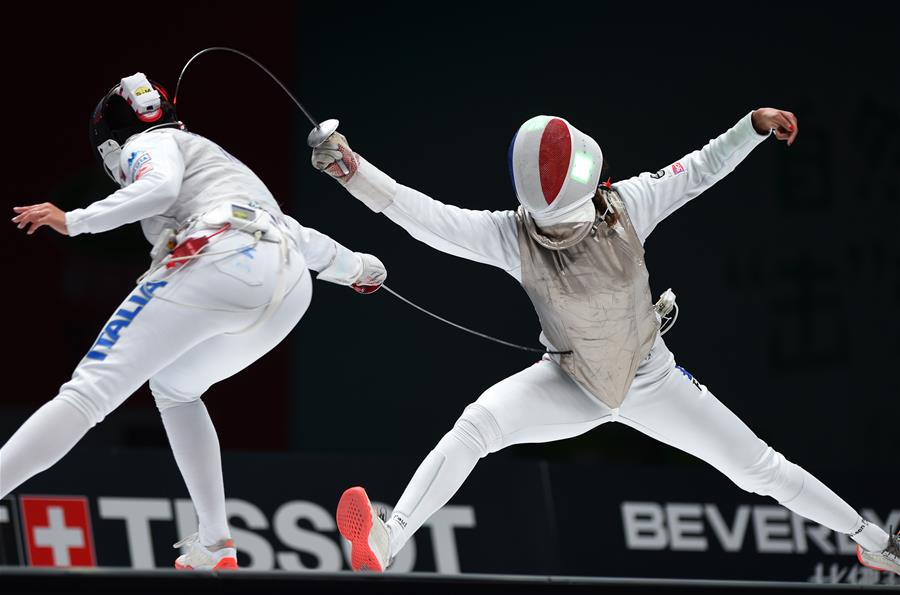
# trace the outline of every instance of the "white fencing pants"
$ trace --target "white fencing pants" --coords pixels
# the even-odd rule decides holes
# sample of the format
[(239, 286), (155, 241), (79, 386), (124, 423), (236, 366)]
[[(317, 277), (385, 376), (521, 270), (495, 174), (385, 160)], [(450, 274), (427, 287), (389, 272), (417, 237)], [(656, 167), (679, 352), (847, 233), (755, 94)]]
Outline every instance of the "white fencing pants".
[[(288, 292), (277, 312), (249, 332), (239, 333), (257, 320), (272, 297), (281, 260), (279, 244), (260, 241), (255, 248), (226, 256), (211, 256), (198, 259), (180, 269), (159, 271), (129, 295), (104, 327), (97, 340), (58, 395), (31, 416), (0, 450), (0, 497), (7, 495), (30, 477), (56, 463), (93, 427), (148, 380), (163, 419), (174, 453), (200, 517), (201, 539), (208, 545), (227, 534), (218, 441), (200, 397), (212, 385), (239, 372), (277, 345), (300, 320), (311, 300), (311, 281), (302, 254), (292, 248), (284, 273)], [(207, 252), (232, 250), (252, 243), (251, 235), (230, 231), (209, 245)]]
[(591, 395), (548, 357), (486, 390), (475, 403), (469, 405), (456, 423), (420, 465), (394, 509), (388, 524), (391, 534), (391, 551), (394, 556), (425, 520), (449, 500), (482, 457), (514, 444), (548, 442), (574, 437), (607, 422), (617, 421), (706, 461), (744, 490), (772, 497), (796, 513), (836, 531), (850, 534), (867, 549), (882, 549), (887, 542), (887, 534), (875, 525), (866, 525), (856, 511), (813, 476), (788, 460), (755, 435), (745, 424), (704, 387), (679, 367), (660, 337), (642, 364), (621, 407), (613, 410)]

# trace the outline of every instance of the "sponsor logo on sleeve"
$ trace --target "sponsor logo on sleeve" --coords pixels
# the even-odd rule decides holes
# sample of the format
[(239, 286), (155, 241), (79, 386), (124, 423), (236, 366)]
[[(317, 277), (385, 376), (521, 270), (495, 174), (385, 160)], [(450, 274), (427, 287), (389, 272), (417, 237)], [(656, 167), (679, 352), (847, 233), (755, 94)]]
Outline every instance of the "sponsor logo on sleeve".
[(127, 164), (130, 172), (130, 176), (133, 181), (137, 181), (143, 175), (148, 172), (153, 170), (152, 159), (149, 153), (145, 152), (132, 152), (128, 160)]
[(686, 171), (684, 166), (679, 162), (675, 162), (675, 163), (671, 165), (671, 168), (673, 175), (678, 175), (683, 173)]
[(653, 179), (658, 180), (662, 178), (666, 175), (666, 171), (665, 169), (661, 169), (654, 173), (651, 173), (650, 176)]

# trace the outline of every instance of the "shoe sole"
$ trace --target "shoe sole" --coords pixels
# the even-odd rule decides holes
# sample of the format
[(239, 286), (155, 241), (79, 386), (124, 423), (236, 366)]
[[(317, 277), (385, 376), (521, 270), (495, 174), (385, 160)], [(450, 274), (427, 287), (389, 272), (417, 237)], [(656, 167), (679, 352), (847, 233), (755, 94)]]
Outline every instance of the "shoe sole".
[[(236, 570), (239, 568), (236, 559), (231, 557), (225, 557), (218, 561), (210, 570)], [(176, 570), (195, 570), (191, 565), (181, 565), (176, 561), (174, 565)]]
[(338, 504), (336, 516), (337, 524), (341, 535), (351, 543), (351, 566), (354, 571), (368, 570), (378, 572), (384, 571), (377, 557), (368, 544), (368, 540), (373, 524), (372, 513), (370, 503), (365, 491), (362, 487), (353, 487), (343, 493)]
[(235, 570), (239, 569), (236, 558), (226, 557), (220, 560), (213, 568), (213, 570)]
[(894, 572), (893, 570), (876, 566), (873, 565), (865, 561), (862, 555), (862, 550), (861, 546), (857, 545), (857, 558), (860, 564), (867, 568), (878, 571), (885, 572)]

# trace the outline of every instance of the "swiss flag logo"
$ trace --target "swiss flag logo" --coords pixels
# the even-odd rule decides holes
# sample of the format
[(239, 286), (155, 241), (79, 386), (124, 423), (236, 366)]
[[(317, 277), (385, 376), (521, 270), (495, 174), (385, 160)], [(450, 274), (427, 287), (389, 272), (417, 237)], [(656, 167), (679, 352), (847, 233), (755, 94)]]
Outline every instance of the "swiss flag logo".
[(51, 567), (96, 567), (96, 560), (87, 499), (83, 497), (40, 497), (22, 496), (20, 500), (21, 513), (28, 558), (30, 566)]

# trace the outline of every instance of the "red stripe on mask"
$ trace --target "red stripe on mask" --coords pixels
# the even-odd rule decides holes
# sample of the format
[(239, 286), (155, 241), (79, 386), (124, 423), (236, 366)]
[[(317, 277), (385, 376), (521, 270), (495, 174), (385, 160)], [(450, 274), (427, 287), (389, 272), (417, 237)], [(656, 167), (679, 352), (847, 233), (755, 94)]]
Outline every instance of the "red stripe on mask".
[(548, 122), (542, 134), (539, 152), (539, 164), (541, 188), (545, 199), (548, 205), (552, 203), (559, 194), (568, 172), (572, 149), (572, 142), (568, 127), (563, 120), (556, 118)]

